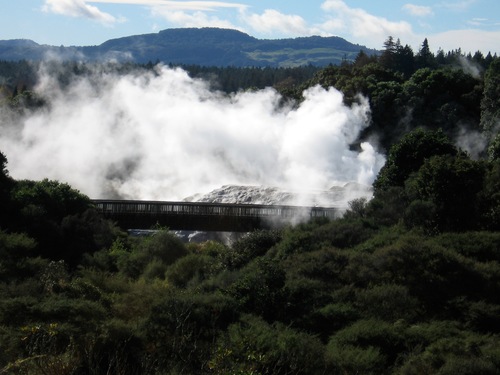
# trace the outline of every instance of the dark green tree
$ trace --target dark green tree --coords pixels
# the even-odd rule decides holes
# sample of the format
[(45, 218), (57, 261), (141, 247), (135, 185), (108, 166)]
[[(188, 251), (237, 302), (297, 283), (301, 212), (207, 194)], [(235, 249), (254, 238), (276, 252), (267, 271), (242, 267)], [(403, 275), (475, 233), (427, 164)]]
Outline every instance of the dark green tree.
[[(77, 232), (82, 234), (82, 230), (76, 229), (83, 224), (82, 220), (68, 221), (74, 215), (81, 215), (92, 208), (90, 199), (67, 184), (46, 179), (41, 181), (34, 181), (28, 180), (16, 181), (11, 193), (14, 212), (9, 223), (9, 228), (13, 231), (24, 232), (37, 239), (39, 255), (54, 260), (64, 259), (73, 264), (83, 253), (76, 254), (77, 248), (69, 244), (66, 239), (73, 241), (73, 236), (65, 234), (65, 228), (69, 229), (75, 236)], [(89, 215), (88, 219), (94, 221), (95, 215)], [(89, 252), (96, 249), (89, 245)], [(90, 236), (84, 236), (86, 242)]]
[(359, 67), (361, 67), (370, 63), (371, 62), (373, 62), (373, 57), (368, 56), (363, 50), (360, 50), (354, 61), (354, 66)]
[(443, 50), (440, 48), (439, 48), (435, 57), (435, 60), (438, 66), (446, 65), (447, 61), (446, 60), (446, 56), (444, 50)]
[(435, 66), (435, 57), (433, 53), (431, 52), (427, 38), (425, 38), (419, 51), (417, 54), (416, 59), (416, 63), (418, 68), (433, 67)]
[[(497, 157), (488, 163), (488, 167), (485, 176), (485, 181), (483, 190), (481, 196), (481, 204), (482, 226), (484, 229), (496, 231), (500, 230), (500, 158)], [(498, 146), (496, 152), (498, 156)], [(499, 139), (498, 135), (496, 139)]]
[(480, 123), (483, 130), (484, 131), (490, 134), (496, 131), (500, 122), (500, 59), (495, 59), (490, 65), (484, 76), (484, 87), (483, 96), (480, 104), (481, 110), (481, 116)]
[(11, 181), (7, 167), (7, 165), (8, 161), (6, 156), (0, 151), (0, 187), (4, 187), (7, 183)]
[(425, 161), (432, 156), (439, 155), (457, 155), (457, 149), (445, 135), (442, 131), (426, 131), (422, 129), (416, 129), (402, 138), (401, 141), (391, 147), (386, 163), (379, 173), (374, 183), (375, 195), (382, 191), (392, 187), (403, 187), (407, 178), (413, 173), (419, 170)]
[(405, 77), (409, 77), (414, 72), (415, 68), (415, 58), (414, 53), (412, 48), (408, 45), (403, 46), (399, 45), (396, 52), (395, 61), (395, 70), (402, 73)]
[(500, 160), (500, 133), (498, 133), (493, 139), (490, 144), (488, 150), (488, 156), (490, 161), (496, 161)]
[(12, 203), (10, 197), (10, 193), (14, 183), (14, 180), (10, 177), (8, 172), (7, 165), (8, 161), (6, 156), (0, 151), (0, 205), (2, 208), (0, 211), (0, 228), (4, 228), (7, 226), (9, 219), (11, 215)]
[(215, 354), (211, 360), (211, 366), (213, 373), (222, 374), (274, 374), (278, 375), (293, 374), (321, 374), (325, 373), (323, 358), (324, 347), (318, 338), (305, 332), (298, 331), (291, 327), (278, 323), (270, 324), (256, 316), (246, 315), (238, 322), (229, 327), (226, 335), (219, 340)]
[(423, 68), (418, 70), (403, 84), (404, 92), (402, 100), (411, 112), (411, 117), (406, 120), (412, 128), (420, 126), (433, 129), (442, 129), (448, 136), (453, 137), (457, 131), (457, 123), (466, 124), (469, 128), (478, 129), (480, 117), (479, 106), (481, 95), (480, 81), (459, 69), (453, 69), (449, 67), (444, 67), (439, 69)]
[(434, 208), (434, 224), (428, 223), (439, 231), (462, 231), (479, 229), (479, 194), (482, 190), (485, 172), (484, 163), (472, 160), (462, 154), (457, 156), (447, 155), (437, 155), (425, 160), (418, 172), (407, 184), (408, 193), (412, 200), (417, 200), (431, 203)]
[(384, 49), (380, 57), (380, 62), (385, 68), (392, 69), (394, 68), (395, 58), (398, 48), (400, 45), (400, 41), (395, 42), (393, 36), (389, 36), (383, 45)]

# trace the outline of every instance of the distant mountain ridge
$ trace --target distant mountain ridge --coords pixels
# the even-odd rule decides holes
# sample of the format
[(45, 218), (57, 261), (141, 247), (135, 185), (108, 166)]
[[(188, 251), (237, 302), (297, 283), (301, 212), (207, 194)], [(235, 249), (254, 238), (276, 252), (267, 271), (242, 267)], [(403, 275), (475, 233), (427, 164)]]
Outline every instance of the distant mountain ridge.
[(179, 28), (163, 30), (157, 33), (130, 36), (109, 40), (97, 46), (69, 46), (71, 47), (41, 45), (33, 41), (24, 39), (0, 41), (0, 60), (41, 60), (51, 56), (66, 60), (100, 61), (113, 60), (124, 62), (148, 63), (160, 61), (166, 63), (176, 64), (212, 66), (261, 67), (288, 67), (308, 65), (324, 66), (330, 64), (340, 64), (344, 59), (353, 60), (361, 49), (368, 54), (374, 54), (378, 51), (351, 43), (339, 37), (323, 37), (317, 36), (283, 39), (258, 39), (237, 30), (214, 28)]

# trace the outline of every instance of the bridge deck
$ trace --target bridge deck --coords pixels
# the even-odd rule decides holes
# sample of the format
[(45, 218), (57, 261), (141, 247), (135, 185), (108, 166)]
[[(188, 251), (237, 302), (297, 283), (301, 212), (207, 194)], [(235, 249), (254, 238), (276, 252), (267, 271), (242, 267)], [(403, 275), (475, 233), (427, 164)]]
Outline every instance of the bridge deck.
[(260, 228), (272, 228), (279, 227), (292, 222), (304, 221), (310, 218), (334, 218), (339, 216), (339, 208), (311, 207), (280, 205), (228, 204), (218, 203), (192, 202), (141, 201), (135, 200), (93, 200), (95, 207), (106, 217), (116, 222), (125, 229), (149, 229), (156, 225), (164, 226), (176, 230), (230, 231), (248, 231)]

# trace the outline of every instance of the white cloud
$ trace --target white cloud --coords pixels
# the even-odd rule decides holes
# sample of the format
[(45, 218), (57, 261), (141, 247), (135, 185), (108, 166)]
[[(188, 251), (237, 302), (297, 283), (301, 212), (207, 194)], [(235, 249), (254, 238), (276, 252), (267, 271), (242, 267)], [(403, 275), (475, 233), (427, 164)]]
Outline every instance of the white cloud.
[(171, 8), (160, 6), (156, 6), (152, 8), (152, 13), (154, 16), (158, 16), (179, 27), (213, 27), (237, 29), (240, 28), (227, 20), (221, 19), (215, 16), (210, 16), (205, 12), (197, 11), (191, 12), (187, 12), (180, 10), (172, 10)]
[(472, 18), (471, 20), (467, 21), (467, 24), (474, 27), (474, 28), (481, 27), (483, 28), (488, 27), (495, 27), (499, 25), (499, 24), (487, 18)]
[(461, 48), (462, 52), (466, 53), (470, 52), (473, 53), (479, 50), (485, 54), (490, 53), (500, 52), (499, 48), (492, 49), (491, 46), (498, 46), (500, 41), (500, 31), (487, 31), (475, 29), (468, 29), (466, 30), (452, 30), (432, 35), (428, 37), (429, 43), (432, 49), (435, 50), (441, 48), (445, 51), (455, 50)]
[(471, 6), (478, 1), (476, 0), (462, 0), (464, 1), (448, 2), (444, 2), (437, 4), (437, 6), (448, 9), (448, 10), (459, 11), (465, 11)]
[[(413, 33), (411, 25), (407, 22), (402, 21), (398, 22), (389, 21), (385, 18), (375, 16), (360, 8), (350, 8), (343, 0), (327, 0), (322, 5), (322, 9), (327, 13), (330, 18), (320, 26), (326, 31), (344, 35), (353, 42), (364, 44), (371, 47), (378, 48), (389, 35), (400, 37), (402, 39), (412, 39)], [(355, 40), (351, 40), (353, 36)]]
[(97, 3), (104, 3), (127, 4), (138, 5), (155, 6), (159, 6), (173, 10), (194, 11), (213, 11), (219, 8), (231, 8), (244, 9), (248, 7), (243, 4), (225, 2), (215, 1), (179, 1), (157, 0), (88, 0), (88, 2)]
[(45, 3), (42, 9), (46, 12), (80, 18), (87, 18), (109, 25), (121, 21), (112, 15), (101, 11), (97, 7), (87, 4), (85, 0), (45, 0)]
[[(153, 16), (162, 18), (174, 25), (180, 27), (211, 27), (228, 28), (240, 30), (242, 29), (227, 19), (223, 19), (214, 15), (210, 15), (211, 12), (216, 12), (222, 9), (236, 9), (240, 13), (244, 12), (247, 6), (243, 4), (212, 1), (184, 1), (186, 2), (177, 1), (142, 0), (125, 0), (136, 3), (141, 3), (145, 5), (152, 5), (151, 10)], [(124, 1), (124, 0), (106, 0), (108, 1)]]
[[(414, 32), (411, 25), (406, 22), (393, 22), (381, 17), (375, 16), (362, 9), (350, 8), (343, 0), (326, 0), (322, 5), (322, 9), (332, 17), (321, 25), (324, 30), (337, 33), (354, 43), (364, 44), (373, 48), (380, 48), (382, 42), (390, 35), (401, 39), (403, 43), (411, 45), (416, 52), (420, 49), (422, 41), (427, 37), (432, 50), (437, 51), (440, 47), (445, 51), (451, 51), (460, 48), (465, 53), (473, 53), (479, 50), (486, 54), (490, 51), (499, 53), (500, 49), (491, 47), (500, 45), (500, 31), (487, 31), (474, 28), (463, 30), (451, 30), (446, 32), (421, 34)], [(435, 4), (436, 8), (460, 11), (465, 10), (476, 2), (476, 0), (466, 0), (458, 2), (446, 2)], [(426, 10), (406, 6), (406, 10), (420, 11), (423, 16)], [(484, 19), (474, 19), (476, 28)]]
[(406, 4), (403, 6), (403, 10), (414, 16), (422, 17), (434, 15), (431, 7), (426, 6), (422, 6), (411, 4)]
[(258, 32), (267, 34), (278, 33), (285, 35), (289, 35), (293, 36), (310, 34), (310, 31), (307, 26), (307, 22), (301, 17), (297, 15), (287, 15), (272, 9), (267, 9), (261, 14), (252, 14), (244, 17), (245, 22), (252, 28)]

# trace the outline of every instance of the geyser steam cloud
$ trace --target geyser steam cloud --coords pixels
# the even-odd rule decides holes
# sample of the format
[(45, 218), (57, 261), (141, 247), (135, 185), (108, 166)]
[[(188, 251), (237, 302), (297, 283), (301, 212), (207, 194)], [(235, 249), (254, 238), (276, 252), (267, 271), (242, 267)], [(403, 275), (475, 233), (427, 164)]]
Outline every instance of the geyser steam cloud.
[(93, 198), (111, 198), (177, 200), (196, 193), (205, 193), (226, 184), (278, 186), (290, 189), (326, 189), (340, 182), (355, 181), (370, 185), (385, 160), (369, 143), (362, 143), (360, 152), (350, 150), (349, 146), (368, 123), (369, 106), (365, 100), (351, 108), (342, 105), (342, 94), (334, 89), (311, 88), (304, 93), (305, 99), (298, 107), (280, 105), (280, 95), (272, 89), (228, 95), (211, 91), (205, 82), (191, 78), (182, 70), (158, 66), (156, 73), (121, 76), (106, 74), (93, 78), (98, 84), (91, 84), (89, 79), (78, 79), (63, 91), (50, 76), (44, 76), (37, 90), (50, 101), (50, 106), (14, 124), (1, 124), (0, 148), (10, 160), (8, 166), (11, 176), (17, 179), (55, 179), (66, 182)]

